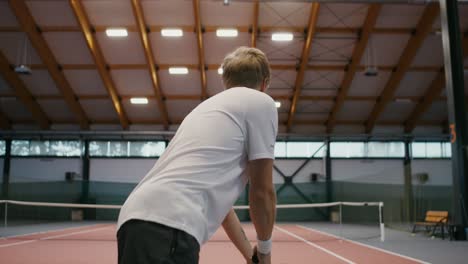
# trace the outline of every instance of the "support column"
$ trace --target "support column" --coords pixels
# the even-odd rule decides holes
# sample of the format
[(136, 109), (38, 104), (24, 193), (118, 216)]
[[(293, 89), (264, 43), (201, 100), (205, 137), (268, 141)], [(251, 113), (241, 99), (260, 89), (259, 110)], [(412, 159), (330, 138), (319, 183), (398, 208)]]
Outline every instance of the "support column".
[(90, 141), (87, 140), (83, 141), (84, 145), (84, 152), (82, 158), (82, 189), (81, 202), (84, 203), (89, 203), (89, 171), (90, 167), (89, 148), (89, 142)]
[[(325, 177), (326, 181), (326, 202), (332, 202), (333, 198), (333, 194), (332, 175), (332, 168), (330, 150), (330, 140), (327, 140), (326, 150), (325, 165), (326, 173)], [(329, 208), (327, 212), (329, 218), (327, 219), (331, 219), (331, 209)]]
[(451, 217), (451, 221), (456, 226), (455, 239), (460, 240), (466, 240), (465, 230), (468, 226), (467, 219), (467, 206), (468, 202), (467, 197), (468, 190), (467, 179), (467, 138), (466, 113), (464, 89), (463, 52), (461, 45), (462, 43), (460, 32), (458, 6), (457, 0), (440, 0), (442, 33), (444, 57), (447, 101), (449, 117), (449, 125), (451, 137), (452, 155), (453, 191), (453, 208)]
[(11, 139), (7, 139), (6, 141), (5, 139), (5, 154), (4, 158), (3, 175), (2, 194), (4, 200), (9, 199), (9, 192), (10, 174), (11, 154), (11, 145), (12, 141)]
[(411, 165), (410, 146), (410, 142), (406, 140), (405, 144), (405, 148), (404, 169), (404, 202), (403, 206), (404, 210), (404, 218), (403, 220), (410, 223), (414, 221), (414, 202), (412, 180), (412, 169)]

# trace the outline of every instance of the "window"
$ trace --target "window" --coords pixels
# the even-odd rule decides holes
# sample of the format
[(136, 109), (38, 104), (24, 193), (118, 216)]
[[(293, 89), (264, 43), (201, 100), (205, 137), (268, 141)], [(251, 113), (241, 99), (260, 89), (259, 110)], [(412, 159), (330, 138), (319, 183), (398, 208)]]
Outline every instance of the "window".
[(326, 154), (326, 144), (323, 142), (287, 142), (286, 145), (286, 156), (291, 158), (296, 157), (302, 157), (309, 158), (313, 156), (314, 157), (324, 157)]
[(5, 155), (6, 147), (5, 141), (1, 141), (0, 139), (0, 156), (1, 156)]
[(330, 144), (330, 153), (331, 157), (346, 158), (361, 157), (365, 157), (365, 143), (363, 142), (333, 142), (331, 143)]
[(286, 157), (286, 142), (276, 142), (275, 147), (275, 157), (282, 157), (280, 158)]
[(404, 158), (405, 154), (405, 144), (402, 142), (332, 142), (330, 148), (331, 146), (331, 151), (330, 156), (336, 158)]
[(411, 145), (411, 154), (413, 158), (450, 158), (451, 156), (451, 144), (448, 142), (413, 142)]
[(161, 156), (164, 151), (166, 146), (165, 142), (161, 141), (98, 141), (91, 141), (89, 147), (89, 151), (91, 156), (113, 157), (157, 157)]
[(52, 141), (44, 140), (46, 141), (30, 140), (12, 140), (12, 155), (21, 156), (80, 156), (82, 152), (81, 143), (80, 141), (64, 141), (56, 140)]

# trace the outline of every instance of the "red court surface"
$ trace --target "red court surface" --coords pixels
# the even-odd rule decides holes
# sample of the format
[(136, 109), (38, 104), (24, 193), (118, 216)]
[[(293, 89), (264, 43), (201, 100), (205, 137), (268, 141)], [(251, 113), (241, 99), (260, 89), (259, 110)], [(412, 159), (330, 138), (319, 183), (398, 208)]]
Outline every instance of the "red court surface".
[[(42, 264), (89, 264), (94, 263), (109, 264), (117, 263), (117, 250), (115, 238), (115, 225), (109, 224), (99, 224), (90, 226), (64, 229), (55, 231), (37, 233), (19, 236), (5, 237), (0, 239), (0, 263), (23, 264), (27, 263)], [(326, 263), (425, 263), (424, 262), (347, 240), (341, 240), (333, 236), (315, 230), (293, 225), (276, 225), (273, 236), (274, 243), (273, 247), (272, 264)], [(246, 263), (222, 230), (218, 230), (211, 240), (203, 246), (200, 255), (200, 264), (235, 264)], [(245, 225), (245, 231), (251, 241), (255, 241), (255, 232), (252, 225)]]

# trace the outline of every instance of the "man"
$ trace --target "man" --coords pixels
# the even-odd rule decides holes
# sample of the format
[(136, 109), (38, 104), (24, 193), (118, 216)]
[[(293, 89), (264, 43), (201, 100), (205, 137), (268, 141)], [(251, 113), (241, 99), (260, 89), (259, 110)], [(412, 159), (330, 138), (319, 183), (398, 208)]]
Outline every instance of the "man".
[(118, 222), (118, 243), (119, 263), (198, 263), (199, 249), (221, 225), (249, 264), (254, 252), (243, 231), (238, 218), (231, 208), (245, 187), (246, 183), (250, 181), (249, 201), (251, 218), (257, 233), (257, 250), (260, 263), (271, 263), (271, 236), (275, 219), (276, 197), (272, 179), (272, 171), (278, 123), (277, 111), (273, 100), (263, 92), (269, 85), (270, 75), (269, 63), (264, 53), (254, 48), (241, 47), (226, 56), (223, 62), (223, 80), (226, 90), (210, 98), (199, 105), (185, 118), (168, 147), (154, 166), (132, 192), (121, 209)]

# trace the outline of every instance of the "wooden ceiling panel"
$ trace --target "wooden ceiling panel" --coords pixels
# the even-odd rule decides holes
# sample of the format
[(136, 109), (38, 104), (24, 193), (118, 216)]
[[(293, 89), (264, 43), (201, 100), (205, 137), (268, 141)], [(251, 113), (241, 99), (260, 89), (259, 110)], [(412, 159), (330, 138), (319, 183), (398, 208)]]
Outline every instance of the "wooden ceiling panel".
[(223, 84), (221, 75), (218, 74), (217, 70), (208, 70), (207, 72), (206, 70), (207, 78), (207, 92), (209, 96), (212, 96), (220, 92), (224, 91), (224, 84)]
[(280, 124), (283, 123), (287, 122), (289, 112), (288, 114), (287, 110), (286, 112), (282, 112), (278, 113), (278, 120)]
[(300, 100), (298, 103), (297, 108), (297, 112), (295, 113), (311, 114), (315, 114), (326, 115), (330, 112), (333, 105), (333, 101), (327, 100)]
[(62, 32), (58, 33), (54, 32), (47, 32), (43, 34), (43, 35), (54, 54), (59, 64), (93, 64), (94, 62), (88, 48), (85, 40), (81, 32)]
[(345, 101), (341, 109), (337, 115), (337, 119), (336, 123), (339, 123), (340, 120), (356, 120), (363, 121), (364, 118), (369, 114), (372, 109), (373, 105), (374, 107), (374, 102), (370, 101), (358, 101), (360, 102), (352, 101)]
[[(25, 33), (19, 32), (2, 32), (0, 35), (0, 49), (11, 63), (22, 63), (26, 62), (30, 64), (42, 64), (42, 62), (36, 51), (33, 47), (30, 41), (27, 37)], [(19, 60), (19, 55), (25, 56), (26, 60)], [(26, 46), (26, 54), (24, 52)]]
[(231, 1), (229, 5), (224, 5), (219, 1), (201, 1), (200, 3), (201, 21), (202, 25), (233, 26), (247, 26), (251, 25), (252, 21), (252, 17), (253, 3), (235, 1)]
[(80, 95), (103, 95), (107, 96), (107, 92), (105, 87), (101, 79), (97, 70), (64, 70), (64, 73), (67, 79), (70, 83), (73, 89), (75, 94)]
[(271, 73), (270, 90), (274, 90), (276, 88), (292, 90), (294, 86), (297, 73), (295, 70), (272, 70)]
[(336, 88), (313, 88), (309, 89), (302, 89), (301, 93), (301, 97), (304, 96), (336, 96), (338, 91)]
[(57, 120), (69, 120), (69, 123), (74, 123), (74, 116), (67, 106), (66, 102), (63, 100), (37, 100), (37, 101), (52, 123)]
[(416, 54), (415, 58), (414, 58), (412, 66), (442, 66), (444, 63), (443, 53), (442, 40), (441, 35), (433, 34), (428, 35), (423, 44)]
[(160, 85), (162, 88), (162, 92), (166, 95), (199, 95), (201, 88), (200, 74), (198, 70), (189, 69), (189, 73), (185, 75), (173, 75), (169, 74), (168, 69), (158, 71), (159, 75)]
[(111, 70), (110, 72), (113, 79), (116, 85), (117, 91), (120, 96), (127, 95), (140, 95), (153, 96), (154, 94), (152, 87), (151, 79), (149, 75), (147, 70), (143, 69), (141, 70)]
[(390, 77), (392, 72), (379, 71), (378, 76), (373, 77), (365, 76), (364, 72), (357, 72), (355, 75), (349, 91), (348, 95), (353, 96), (379, 96)]
[(144, 53), (139, 35), (139, 33), (135, 32), (128, 32), (128, 37), (122, 38), (110, 38), (103, 32), (96, 32), (96, 38), (100, 46), (106, 62), (109, 64), (142, 64), (146, 63)]
[(201, 103), (197, 100), (168, 100), (170, 101), (166, 101), (169, 115), (170, 119), (172, 123), (176, 123), (175, 121), (183, 119), (187, 115), (197, 106)]
[(126, 110), (126, 112), (130, 121), (130, 123), (135, 123), (135, 121), (140, 120), (149, 120), (147, 121), (156, 120), (160, 120), (161, 118), (161, 114), (158, 108), (157, 101), (153, 99), (149, 99), (147, 105), (134, 105), (130, 103), (130, 100), (122, 100), (122, 103)]
[(145, 12), (145, 21), (150, 25), (180, 26), (193, 25), (194, 23), (193, 7), (191, 1), (181, 0), (173, 0), (169, 1), (142, 1), (142, 5)]
[(119, 122), (119, 118), (116, 112), (110, 99), (88, 99), (84, 100), (79, 100), (90, 121), (93, 123), (97, 120), (115, 120), (117, 124)]
[(307, 89), (316, 90), (329, 90), (338, 89), (344, 76), (345, 72), (337, 71), (331, 71), (327, 72), (323, 71), (307, 71), (304, 78), (303, 90), (309, 90)]
[(291, 133), (304, 134), (316, 134), (314, 135), (321, 134), (325, 134), (325, 126), (321, 125), (308, 125), (296, 124), (298, 125), (293, 125), (290, 130)]
[(294, 40), (290, 42), (275, 42), (271, 40), (271, 34), (269, 33), (267, 34), (261, 34), (257, 40), (257, 47), (264, 52), (267, 56), (271, 64), (297, 65), (299, 62), (304, 43), (304, 35), (296, 33), (294, 35)]
[(447, 106), (446, 102), (442, 101), (435, 101), (431, 106), (421, 117), (422, 122), (427, 121), (439, 121), (442, 125), (442, 122), (448, 118)]
[(68, 2), (69, 1), (27, 1), (26, 3), (34, 19), (39, 26), (78, 26), (78, 25), (74, 17), (73, 12)]
[(418, 20), (421, 16), (424, 10), (424, 5), (414, 5), (392, 4), (388, 4), (383, 6), (381, 14), (377, 20), (376, 27), (379, 28), (383, 28), (387, 27), (394, 28), (415, 28), (418, 23)]
[(3, 77), (3, 76), (0, 75), (0, 94), (10, 94), (14, 93), (14, 92), (9, 85), (5, 80)]
[(325, 63), (330, 64), (335, 64), (335, 63), (340, 65), (348, 63), (352, 55), (356, 41), (356, 38), (337, 39), (334, 37), (329, 37), (322, 34), (320, 37), (317, 35), (312, 44), (314, 46), (309, 57), (309, 61), (316, 61)]
[(233, 51), (240, 46), (250, 46), (250, 35), (247, 33), (241, 33), (240, 31), (238, 37), (234, 38), (223, 38), (217, 37), (215, 32), (208, 32), (203, 35), (204, 41), (203, 39), (205, 54), (205, 63), (210, 64), (221, 64), (225, 56), (229, 53)]
[(367, 59), (367, 55), (371, 47), (373, 48), (374, 60), (375, 64), (380, 65), (390, 65), (392, 66), (397, 64), (402, 53), (405, 48), (410, 37), (410, 35), (387, 35), (375, 34), (370, 37), (369, 42), (367, 46), (363, 56), (361, 60), (361, 65), (368, 65)]
[(401, 121), (402, 125), (405, 120), (405, 119), (411, 112), (414, 109), (415, 105), (413, 102), (402, 102), (394, 101), (389, 103), (388, 103), (387, 107), (383, 110), (382, 114), (379, 117), (377, 123), (380, 121), (384, 121), (395, 120)]
[(438, 74), (437, 72), (407, 72), (401, 81), (399, 86), (395, 92), (395, 97), (406, 96), (424, 96), (427, 89), (432, 82)]
[(297, 112), (295, 115), (295, 122), (298, 122), (296, 123), (301, 124), (301, 122), (308, 122), (315, 121), (321, 125), (324, 125), (328, 116), (328, 111), (327, 113), (323, 112), (311, 113), (301, 113)]
[[(191, 32), (184, 32), (184, 37), (170, 38), (161, 36), (160, 32), (154, 32), (148, 35), (154, 52), (156, 63), (161, 64), (198, 64), (197, 45), (196, 34)], [(216, 63), (220, 63), (219, 61)]]
[(14, 97), (9, 97), (7, 98), (0, 98), (0, 109), (8, 119), (12, 121), (14, 124), (15, 120), (31, 120), (31, 123), (35, 123), (33, 117), (31, 113), (18, 98)]
[(135, 24), (135, 20), (133, 16), (131, 2), (129, 1), (111, 1), (82, 1), (86, 12), (92, 25), (122, 26), (133, 25)]
[(367, 11), (367, 5), (363, 4), (356, 4), (334, 3), (325, 3), (321, 6), (322, 11), (320, 12), (317, 24), (318, 27), (343, 27), (348, 28), (357, 27), (361, 27), (364, 21)]
[(334, 128), (334, 134), (360, 134), (364, 133), (364, 126), (362, 125), (343, 125), (337, 124)]
[(269, 26), (286, 27), (295, 26), (306, 27), (310, 13), (311, 5), (310, 3), (290, 2), (260, 2), (259, 19), (259, 27), (265, 26)]
[[(32, 95), (36, 95), (45, 94), (49, 95), (52, 94), (57, 95), (61, 95), (55, 83), (47, 70), (39, 70), (35, 69), (37, 70), (33, 70), (31, 75), (18, 75), (23, 81)], [(67, 109), (68, 111), (68, 106)]]
[(7, 2), (8, 1), (0, 1), (0, 26), (13, 27), (19, 27), (19, 25)]

